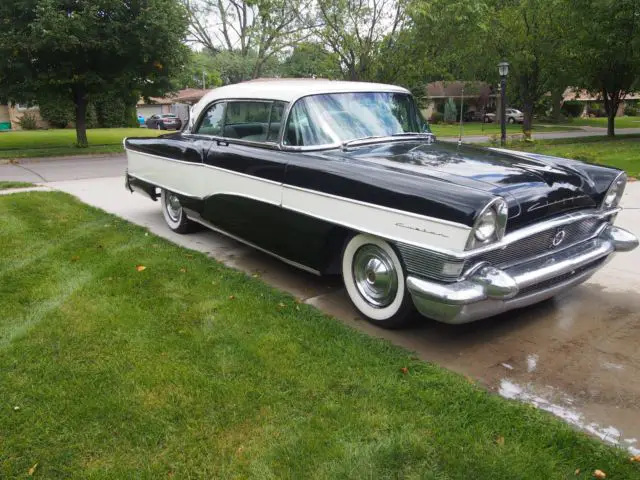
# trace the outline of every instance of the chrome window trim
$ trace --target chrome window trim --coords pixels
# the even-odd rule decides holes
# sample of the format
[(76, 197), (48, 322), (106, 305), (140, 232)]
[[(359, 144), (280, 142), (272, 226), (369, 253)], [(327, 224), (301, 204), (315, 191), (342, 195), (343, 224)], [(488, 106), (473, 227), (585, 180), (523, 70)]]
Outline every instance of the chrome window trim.
[[(343, 143), (341, 142), (320, 145), (302, 146), (293, 146), (284, 144), (284, 133), (290, 119), (290, 113), (294, 106), (300, 101), (308, 97), (323, 95), (367, 93), (385, 93), (404, 94), (409, 96), (413, 100), (415, 108), (415, 100), (411, 92), (407, 90), (402, 91), (390, 90), (371, 91), (367, 90), (357, 91), (340, 91), (321, 93), (315, 93), (299, 96), (292, 101), (288, 103), (287, 108), (283, 117), (287, 119), (283, 124), (279, 141), (280, 149), (284, 151), (298, 152), (317, 151), (337, 149), (342, 147)], [(383, 137), (369, 143), (376, 143), (382, 141), (389, 141), (388, 139), (398, 140), (397, 137)], [(433, 142), (437, 137), (431, 132)], [(408, 139), (401, 138), (400, 140), (406, 141)], [(427, 126), (430, 127), (427, 121)]]
[[(188, 137), (204, 137), (203, 139), (220, 142), (226, 142), (230, 144), (236, 144), (272, 150), (281, 150), (281, 140), (283, 136), (283, 128), (282, 121), (277, 140), (261, 142), (227, 137), (216, 135), (210, 135), (198, 133), (192, 133), (190, 124), (188, 129), (184, 128), (181, 134)], [(218, 103), (248, 103), (252, 102), (261, 103), (270, 103), (272, 107), (270, 111), (270, 116), (273, 106), (276, 102), (285, 103), (285, 112), (290, 104), (281, 100), (277, 100), (254, 98), (222, 98), (212, 101), (203, 107), (197, 119), (193, 123), (193, 129), (197, 125), (199, 126), (202, 121), (204, 116), (210, 107)], [(226, 121), (226, 113), (227, 107), (225, 104), (224, 118)], [(227, 123), (223, 123), (223, 131), (226, 124)]]

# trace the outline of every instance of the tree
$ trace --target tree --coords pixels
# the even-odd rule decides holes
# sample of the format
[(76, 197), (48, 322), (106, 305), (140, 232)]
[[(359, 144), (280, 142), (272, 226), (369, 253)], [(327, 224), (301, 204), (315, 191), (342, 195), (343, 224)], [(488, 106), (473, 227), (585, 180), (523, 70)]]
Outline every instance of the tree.
[(455, 103), (452, 98), (448, 98), (448, 99), (444, 107), (444, 121), (447, 123), (455, 123), (457, 119), (457, 108)]
[(186, 48), (183, 44), (187, 29), (186, 13), (181, 5), (171, 0), (1, 0), (0, 5), (0, 18), (4, 22), (0, 31), (0, 88), (5, 100), (28, 101), (44, 95), (68, 98), (74, 103), (77, 146), (87, 146), (86, 123), (87, 107), (92, 97), (109, 92), (131, 100), (134, 92), (143, 96), (162, 95), (172, 88), (171, 77), (180, 72)]
[(402, 29), (406, 19), (405, 10), (405, 0), (318, 0), (315, 22), (315, 33), (332, 53), (338, 55), (343, 71), (343, 76), (350, 80), (371, 80), (382, 51), (392, 54), (395, 39)]
[(570, 8), (569, 13), (575, 26), (572, 32), (572, 44), (576, 52), (580, 87), (599, 93), (604, 104), (608, 119), (607, 135), (615, 136), (615, 118), (620, 104), (629, 93), (640, 87), (640, 0), (568, 0)]
[(309, 0), (182, 0), (188, 12), (190, 37), (193, 41), (203, 46), (214, 56), (222, 52), (227, 52), (227, 59), (233, 57), (240, 58), (236, 63), (246, 62), (251, 65), (249, 78), (256, 78), (262, 75), (267, 64), (284, 51), (309, 36), (310, 26), (304, 14), (310, 9)]
[(294, 47), (291, 55), (286, 58), (281, 67), (283, 75), (289, 77), (315, 77), (332, 79), (341, 78), (340, 62), (337, 55), (326, 50), (322, 44), (309, 42), (303, 42)]

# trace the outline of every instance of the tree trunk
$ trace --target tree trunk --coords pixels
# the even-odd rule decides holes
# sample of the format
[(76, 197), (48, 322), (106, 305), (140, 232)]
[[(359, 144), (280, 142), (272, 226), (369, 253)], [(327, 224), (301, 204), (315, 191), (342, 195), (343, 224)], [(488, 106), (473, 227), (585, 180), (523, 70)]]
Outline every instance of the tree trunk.
[(608, 112), (607, 133), (608, 137), (614, 137), (615, 135), (615, 120), (616, 112), (617, 108), (612, 112)]
[(564, 90), (557, 89), (552, 91), (552, 119), (553, 123), (560, 123), (561, 119), (561, 112), (562, 102)]
[(607, 116), (608, 121), (607, 124), (607, 134), (610, 138), (615, 136), (615, 119), (620, 100), (620, 92), (611, 93), (604, 89), (602, 91), (605, 109)]
[(83, 87), (75, 87), (74, 92), (75, 111), (76, 117), (75, 121), (76, 127), (76, 138), (77, 136), (76, 145), (77, 147), (84, 148), (88, 146), (88, 142), (86, 128), (87, 100), (86, 94)]
[(533, 113), (534, 107), (533, 102), (524, 102), (523, 107), (523, 124), (522, 128), (523, 132), (532, 132), (533, 117)]

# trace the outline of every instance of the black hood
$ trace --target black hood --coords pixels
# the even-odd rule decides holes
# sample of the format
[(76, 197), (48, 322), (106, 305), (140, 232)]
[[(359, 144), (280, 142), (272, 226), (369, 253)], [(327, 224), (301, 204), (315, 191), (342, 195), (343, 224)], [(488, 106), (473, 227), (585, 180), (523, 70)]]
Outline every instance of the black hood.
[(587, 166), (581, 162), (520, 152), (511, 152), (443, 142), (403, 141), (381, 145), (377, 144), (355, 148), (349, 151), (336, 151), (326, 154), (347, 157), (351, 160), (360, 160), (386, 169), (414, 173), (419, 176), (434, 177), (471, 188), (502, 196), (509, 203), (509, 230), (548, 217), (573, 210), (598, 207), (604, 193), (617, 173), (614, 169), (595, 166)]

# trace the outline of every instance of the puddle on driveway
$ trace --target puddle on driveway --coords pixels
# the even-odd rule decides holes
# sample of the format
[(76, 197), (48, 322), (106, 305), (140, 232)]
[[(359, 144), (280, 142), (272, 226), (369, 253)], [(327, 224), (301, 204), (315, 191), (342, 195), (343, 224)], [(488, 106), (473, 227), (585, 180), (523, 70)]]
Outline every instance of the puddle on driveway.
[(551, 413), (572, 425), (597, 437), (606, 442), (626, 449), (633, 455), (640, 455), (640, 449), (636, 438), (623, 439), (620, 431), (612, 426), (603, 427), (593, 422), (588, 422), (583, 414), (573, 406), (574, 400), (565, 394), (556, 391), (551, 387), (546, 387), (546, 393), (537, 393), (531, 385), (521, 386), (506, 378), (500, 381), (499, 394), (506, 398), (519, 400)]

